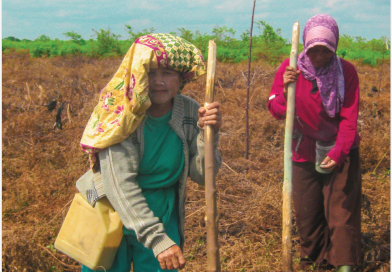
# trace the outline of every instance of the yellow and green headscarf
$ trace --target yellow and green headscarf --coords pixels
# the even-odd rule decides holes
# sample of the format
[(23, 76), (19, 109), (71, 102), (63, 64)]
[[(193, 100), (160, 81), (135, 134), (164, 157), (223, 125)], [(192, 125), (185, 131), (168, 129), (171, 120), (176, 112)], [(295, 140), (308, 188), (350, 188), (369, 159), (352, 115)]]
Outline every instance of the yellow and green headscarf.
[(144, 116), (151, 103), (148, 96), (149, 88), (148, 72), (152, 69), (162, 68), (171, 69), (180, 72), (182, 77), (181, 88), (187, 83), (201, 75), (206, 73), (205, 66), (202, 55), (199, 49), (192, 44), (182, 38), (169, 34), (150, 34), (139, 37), (132, 45), (125, 56), (119, 68), (112, 79), (102, 90), (100, 94), (100, 99), (91, 116), (86, 127), (81, 140), (81, 145), (84, 151), (89, 154), (91, 167), (94, 168), (96, 161), (96, 153), (105, 148), (118, 143), (125, 139), (133, 132), (134, 132)]

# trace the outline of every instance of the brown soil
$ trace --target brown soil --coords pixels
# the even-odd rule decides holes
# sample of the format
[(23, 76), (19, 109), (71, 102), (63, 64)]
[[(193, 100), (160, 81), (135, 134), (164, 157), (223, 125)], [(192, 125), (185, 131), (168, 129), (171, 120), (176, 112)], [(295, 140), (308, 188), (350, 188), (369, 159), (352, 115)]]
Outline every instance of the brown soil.
[[(98, 99), (99, 90), (108, 82), (121, 62), (121, 59), (92, 59), (83, 57), (42, 59), (33, 59), (24, 53), (14, 52), (3, 56), (2, 131), (2, 149), (3, 181), (2, 185), (3, 245), (2, 265), (3, 271), (80, 271), (80, 265), (54, 249), (53, 244), (76, 190), (75, 182), (89, 167), (86, 155), (82, 152), (79, 143), (85, 125)], [(270, 87), (277, 67), (260, 62), (252, 63), (249, 116), (250, 146), (248, 160), (244, 159), (245, 153), (245, 108), (247, 64), (231, 64), (219, 63), (217, 69), (216, 100), (222, 104), (223, 124), (221, 131), (220, 151), (223, 157), (223, 164), (217, 179), (219, 219), (219, 240), (222, 271), (281, 271), (281, 212), (282, 194), (284, 122), (275, 120), (266, 108)], [(355, 63), (360, 78), (361, 94), (360, 118), (358, 122), (361, 138), (361, 151), (364, 201), (362, 219), (363, 245), (364, 257), (362, 271), (389, 271), (390, 267), (390, 62), (375, 68)], [(206, 230), (203, 222), (205, 202), (203, 189), (189, 181), (188, 186), (185, 254), (187, 261), (186, 271), (206, 271)], [(63, 130), (53, 129), (56, 111), (50, 112), (43, 105), (56, 97), (59, 92), (66, 108), (63, 112)], [(204, 99), (205, 76), (185, 88), (184, 93), (202, 103)], [(293, 242), (293, 256), (294, 270), (299, 271), (299, 240), (294, 221)], [(381, 73), (381, 90), (374, 92), (370, 89), (375, 85), (379, 90)], [(313, 271), (331, 271), (325, 268), (315, 267)]]

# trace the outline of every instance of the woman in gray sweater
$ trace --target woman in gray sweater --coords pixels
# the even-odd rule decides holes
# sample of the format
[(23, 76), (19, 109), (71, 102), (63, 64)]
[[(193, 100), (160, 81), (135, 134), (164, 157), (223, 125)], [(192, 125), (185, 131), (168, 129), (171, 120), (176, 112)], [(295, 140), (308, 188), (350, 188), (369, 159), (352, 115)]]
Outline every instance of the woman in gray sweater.
[[(150, 34), (138, 38), (129, 50), (115, 76), (101, 92), (99, 101), (86, 127), (81, 143), (84, 150), (90, 154), (91, 170), (78, 180), (77, 188), (92, 205), (105, 195), (119, 215), (124, 225), (124, 235), (112, 267), (108, 271), (130, 272), (132, 262), (134, 271), (163, 271), (183, 268), (186, 264), (183, 254), (185, 209), (185, 193), (187, 177), (200, 184), (204, 184), (204, 152), (203, 129), (205, 125), (212, 125), (216, 133), (214, 139), (216, 174), (221, 164), (221, 158), (217, 147), (222, 119), (218, 101), (202, 107), (194, 100), (179, 93), (186, 83), (206, 72), (201, 53), (196, 47), (183, 39), (169, 34)], [(93, 271), (83, 265), (82, 271)]]

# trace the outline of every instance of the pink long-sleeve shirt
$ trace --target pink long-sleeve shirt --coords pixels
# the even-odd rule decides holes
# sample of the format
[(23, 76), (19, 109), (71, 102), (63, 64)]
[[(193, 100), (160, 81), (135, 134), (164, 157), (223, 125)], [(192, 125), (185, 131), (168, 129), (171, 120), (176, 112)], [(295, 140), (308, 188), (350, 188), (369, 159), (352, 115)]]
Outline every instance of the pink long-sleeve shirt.
[[(293, 153), (293, 161), (302, 162), (308, 161), (315, 162), (315, 156), (316, 140), (325, 141), (335, 141), (335, 145), (327, 155), (339, 165), (341, 165), (347, 157), (351, 149), (359, 146), (360, 138), (357, 131), (357, 122), (359, 107), (359, 79), (355, 68), (352, 64), (345, 60), (341, 59), (345, 83), (345, 89), (344, 102), (338, 114), (333, 118), (329, 117), (326, 112), (322, 103), (319, 90), (315, 93), (311, 93), (312, 87), (312, 82), (307, 80), (300, 74), (296, 83), (295, 94), (295, 106), (294, 133), (299, 132), (303, 135), (297, 148), (299, 137), (293, 137), (292, 149)], [(287, 66), (289, 66), (289, 59), (286, 59), (279, 68), (275, 76), (268, 102), (268, 107), (272, 115), (279, 120), (285, 118), (287, 101), (283, 93), (284, 88), (283, 75)]]

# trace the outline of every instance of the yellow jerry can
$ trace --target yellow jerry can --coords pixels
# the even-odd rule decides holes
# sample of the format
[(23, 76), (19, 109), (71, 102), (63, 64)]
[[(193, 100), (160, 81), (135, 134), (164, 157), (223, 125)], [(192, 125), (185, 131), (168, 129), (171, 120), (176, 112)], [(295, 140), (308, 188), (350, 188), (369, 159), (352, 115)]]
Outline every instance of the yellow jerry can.
[(77, 193), (74, 198), (69, 210), (54, 244), (55, 248), (77, 261), (94, 270), (107, 270), (112, 266), (116, 253), (122, 239), (123, 235), (122, 227), (123, 225), (118, 215), (115, 211), (106, 197), (102, 198), (96, 202), (94, 208), (86, 201), (80, 193)]

